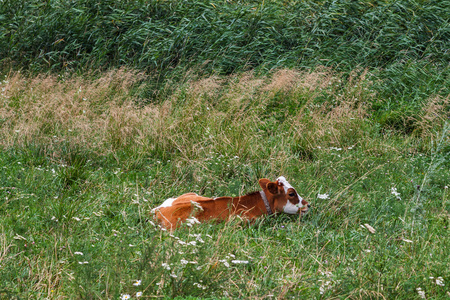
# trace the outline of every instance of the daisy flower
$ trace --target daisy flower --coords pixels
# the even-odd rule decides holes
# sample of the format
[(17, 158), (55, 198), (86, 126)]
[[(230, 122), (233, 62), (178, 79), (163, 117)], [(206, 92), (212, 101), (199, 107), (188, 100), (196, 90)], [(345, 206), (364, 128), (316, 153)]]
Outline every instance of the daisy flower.
[(140, 286), (141, 284), (141, 280), (136, 280), (133, 284), (133, 286)]

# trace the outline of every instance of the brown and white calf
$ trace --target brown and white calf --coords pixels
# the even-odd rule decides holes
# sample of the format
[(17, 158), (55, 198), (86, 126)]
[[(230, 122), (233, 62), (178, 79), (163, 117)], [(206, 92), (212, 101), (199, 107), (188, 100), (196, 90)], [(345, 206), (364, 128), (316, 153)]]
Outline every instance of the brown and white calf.
[(302, 215), (307, 212), (310, 206), (303, 198), (298, 195), (296, 191), (288, 182), (284, 177), (280, 177), (274, 182), (264, 178), (259, 180), (262, 191), (250, 193), (244, 196), (236, 197), (221, 197), (213, 198), (203, 197), (193, 193), (184, 194), (176, 198), (169, 198), (160, 205), (152, 210), (156, 217), (166, 229), (174, 229), (183, 222), (197, 223), (215, 219), (226, 221), (233, 215), (239, 215), (248, 219), (253, 220), (259, 216), (281, 212), (289, 214), (298, 214)]

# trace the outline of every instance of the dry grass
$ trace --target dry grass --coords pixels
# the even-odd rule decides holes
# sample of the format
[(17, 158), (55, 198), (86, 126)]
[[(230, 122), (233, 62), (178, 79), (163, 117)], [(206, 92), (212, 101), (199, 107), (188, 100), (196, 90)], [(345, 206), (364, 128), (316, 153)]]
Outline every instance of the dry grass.
[(1, 85), (4, 89), (0, 97), (1, 105), (0, 117), (3, 122), (0, 132), (2, 138), (0, 143), (4, 147), (10, 147), (14, 145), (22, 145), (33, 142), (51, 144), (56, 140), (63, 140), (78, 145), (83, 145), (93, 148), (105, 147), (110, 148), (128, 144), (142, 135), (142, 130), (153, 114), (153, 110), (151, 106), (138, 110), (133, 104), (136, 99), (130, 96), (131, 88), (143, 79), (142, 74), (121, 69), (109, 72), (97, 79), (92, 80), (81, 77), (72, 77), (67, 79), (51, 75), (42, 75), (32, 78), (28, 78), (17, 72), (9, 75)]
[(264, 88), (264, 90), (269, 92), (278, 91), (288, 92), (300, 89), (308, 91), (312, 93), (320, 89), (320, 88), (325, 89), (337, 78), (333, 77), (333, 72), (329, 69), (324, 68), (320, 68), (313, 72), (302, 72), (297, 70), (285, 69), (281, 69), (275, 72), (272, 77), (268, 84)]
[[(350, 74), (347, 79), (323, 68), (313, 72), (304, 72), (284, 69), (276, 71), (272, 76), (256, 76), (250, 72), (223, 78), (212, 77), (188, 81), (177, 89), (171, 97), (159, 104), (150, 104), (139, 107), (135, 104), (139, 102), (134, 93), (146, 79), (145, 74), (123, 69), (110, 71), (97, 78), (74, 76), (68, 78), (51, 75), (42, 75), (34, 77), (27, 77), (18, 72), (10, 73), (1, 84), (0, 107), (0, 145), (5, 148), (32, 143), (42, 143), (50, 146), (56, 142), (64, 141), (74, 145), (86, 147), (101, 153), (107, 153), (123, 147), (136, 147), (144, 151), (179, 151), (185, 158), (202, 156), (218, 149), (236, 147), (236, 156), (243, 153), (256, 154), (265, 150), (260, 146), (262, 127), (266, 132), (275, 125), (271, 115), (293, 128), (294, 139), (308, 149), (318, 146), (349, 146), (366, 136), (362, 123), (372, 102), (376, 100), (376, 94), (371, 89), (372, 82), (368, 78), (367, 70)], [(449, 98), (433, 97), (424, 107), (423, 116), (419, 123), (425, 136), (431, 134), (434, 122), (444, 119), (444, 108), (449, 102)], [(290, 138), (282, 138), (281, 143), (292, 142)], [(291, 108), (285, 108), (285, 101), (290, 101)]]
[(420, 117), (417, 121), (418, 129), (421, 137), (431, 137), (436, 140), (437, 134), (435, 130), (434, 131), (436, 124), (443, 123), (450, 118), (450, 112), (448, 109), (450, 106), (450, 97), (448, 94), (447, 97), (437, 96), (430, 98), (427, 102), (423, 107), (421, 112)]
[(5, 235), (3, 227), (2, 226), (2, 231), (0, 234), (0, 264), (3, 264), (4, 260), (7, 256), (9, 250), (11, 246), (11, 244), (8, 244), (8, 242)]

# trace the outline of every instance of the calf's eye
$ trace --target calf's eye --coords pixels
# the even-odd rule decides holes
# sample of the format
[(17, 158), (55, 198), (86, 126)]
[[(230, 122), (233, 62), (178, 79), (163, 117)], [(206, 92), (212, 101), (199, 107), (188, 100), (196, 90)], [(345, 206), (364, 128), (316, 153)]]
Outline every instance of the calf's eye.
[(292, 192), (288, 194), (290, 197), (294, 197), (295, 195), (296, 194)]

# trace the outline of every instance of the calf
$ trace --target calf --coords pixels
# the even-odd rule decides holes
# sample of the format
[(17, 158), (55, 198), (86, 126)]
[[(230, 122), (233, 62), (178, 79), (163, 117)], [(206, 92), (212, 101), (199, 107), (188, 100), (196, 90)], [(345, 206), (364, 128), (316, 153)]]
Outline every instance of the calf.
[(214, 219), (226, 221), (231, 215), (239, 215), (248, 219), (253, 220), (259, 216), (281, 212), (289, 214), (298, 214), (302, 215), (306, 213), (310, 206), (304, 199), (298, 195), (296, 191), (287, 181), (284, 177), (280, 177), (274, 182), (264, 178), (259, 180), (262, 191), (255, 192), (239, 197), (221, 197), (213, 198), (203, 197), (193, 193), (184, 194), (176, 198), (169, 198), (159, 206), (152, 210), (156, 217), (162, 224), (166, 228), (173, 230), (180, 224), (184, 222), (196, 223)]

